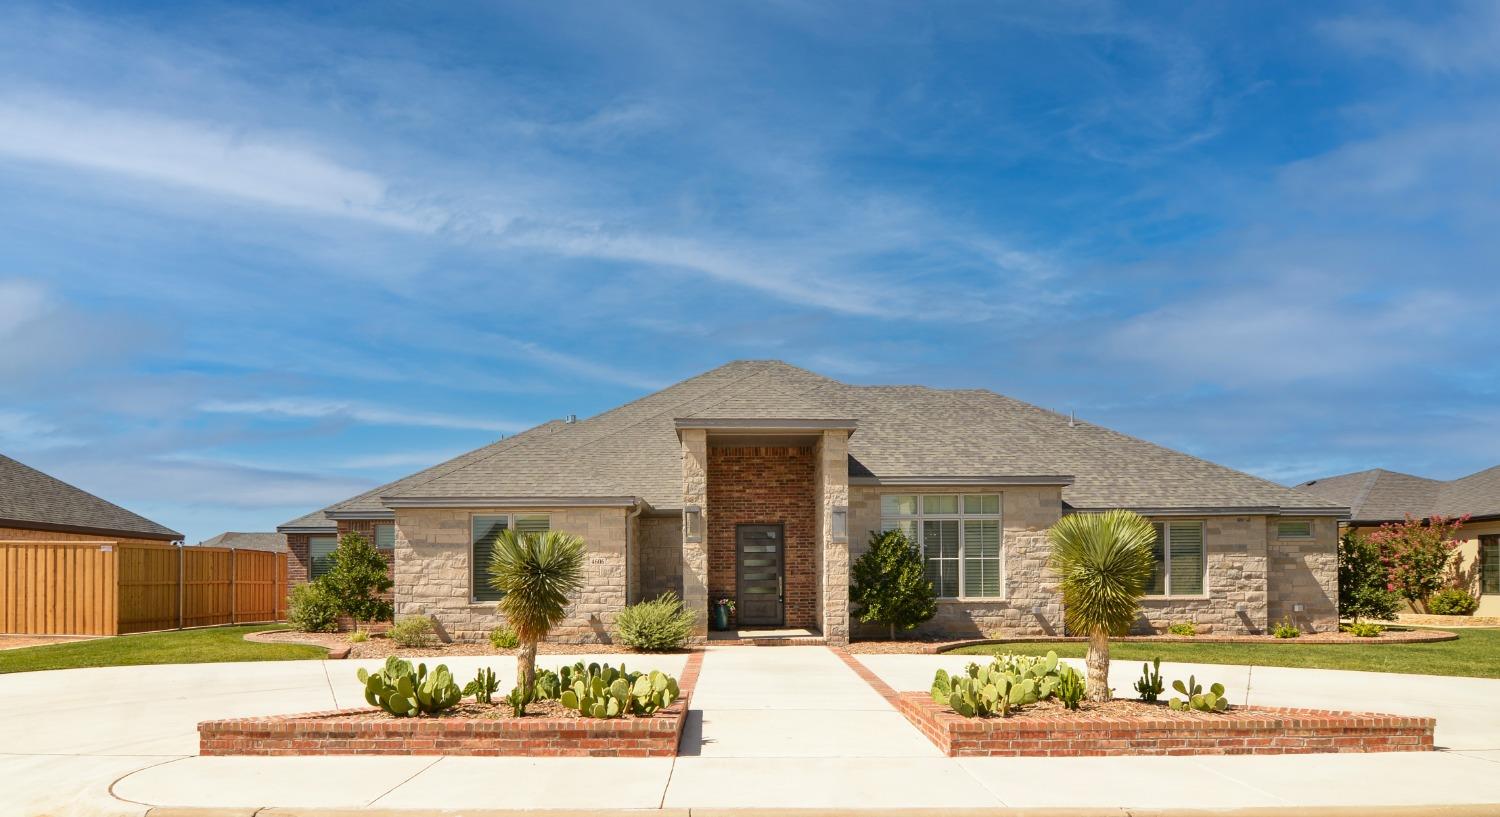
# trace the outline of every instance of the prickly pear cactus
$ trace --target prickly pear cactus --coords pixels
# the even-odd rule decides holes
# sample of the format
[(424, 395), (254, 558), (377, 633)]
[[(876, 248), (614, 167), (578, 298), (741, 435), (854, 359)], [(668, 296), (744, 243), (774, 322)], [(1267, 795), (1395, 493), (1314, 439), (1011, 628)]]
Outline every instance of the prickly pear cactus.
[(1225, 687), (1220, 683), (1213, 683), (1207, 693), (1203, 692), (1201, 685), (1196, 684), (1195, 677), (1191, 676), (1185, 686), (1180, 680), (1173, 683), (1173, 689), (1187, 696), (1186, 698), (1173, 697), (1169, 703), (1171, 709), (1179, 711), (1225, 712), (1229, 706), (1225, 693)]
[(391, 655), (379, 672), (372, 674), (363, 669), (357, 670), (357, 677), (365, 686), (365, 699), (370, 705), (379, 707), (396, 717), (411, 717), (425, 714), (432, 715), (452, 707), (461, 700), (463, 692), (453, 680), (450, 672), (445, 665), (438, 665), (429, 676), (425, 663), (414, 666), (409, 662)]
[(586, 667), (579, 663), (570, 668), (565, 667), (558, 671), (559, 682), (568, 681), (558, 696), (560, 703), (586, 717), (603, 718), (623, 717), (628, 714), (649, 715), (672, 704), (681, 694), (676, 679), (656, 670), (648, 674), (628, 671), (622, 663), (618, 668), (593, 664)]

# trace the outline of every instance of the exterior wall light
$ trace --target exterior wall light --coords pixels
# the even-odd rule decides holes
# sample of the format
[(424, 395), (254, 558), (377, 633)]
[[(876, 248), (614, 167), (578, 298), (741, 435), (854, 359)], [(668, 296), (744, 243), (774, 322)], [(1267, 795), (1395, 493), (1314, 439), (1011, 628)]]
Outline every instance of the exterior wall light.
[(1235, 611), (1242, 614), (1248, 612), (1248, 604), (1245, 602), (1238, 602), (1235, 606)]
[(848, 506), (836, 506), (832, 509), (831, 522), (831, 534), (833, 542), (848, 542)]
[(1030, 611), (1031, 615), (1040, 617), (1043, 613), (1043, 608), (1040, 604), (1036, 604), (1031, 606)]
[(702, 509), (697, 505), (686, 505), (684, 509), (684, 526), (685, 542), (702, 542), (703, 536)]

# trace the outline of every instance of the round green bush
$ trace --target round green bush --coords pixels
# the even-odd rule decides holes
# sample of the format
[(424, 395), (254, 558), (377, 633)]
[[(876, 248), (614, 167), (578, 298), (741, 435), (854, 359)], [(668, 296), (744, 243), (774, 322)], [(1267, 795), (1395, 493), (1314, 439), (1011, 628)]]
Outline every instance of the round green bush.
[(694, 629), (695, 615), (684, 608), (675, 593), (667, 592), (657, 598), (625, 607), (615, 621), (615, 633), (620, 642), (638, 650), (655, 651), (681, 649), (691, 637)]
[(515, 630), (503, 624), (492, 629), (489, 634), (489, 641), (495, 649), (515, 649), (519, 644), (519, 638)]
[(336, 630), (339, 613), (339, 602), (323, 585), (317, 582), (295, 586), (290, 595), (288, 611), (288, 621), (295, 629), (305, 632), (332, 632)]
[(1429, 612), (1435, 615), (1451, 615), (1466, 616), (1471, 615), (1477, 610), (1479, 603), (1475, 597), (1466, 591), (1455, 588), (1450, 588), (1438, 592), (1429, 598), (1426, 605)]
[(427, 616), (417, 615), (403, 617), (396, 622), (388, 629), (387, 636), (398, 646), (408, 648), (424, 647), (430, 645), (435, 636), (435, 627), (431, 618)]

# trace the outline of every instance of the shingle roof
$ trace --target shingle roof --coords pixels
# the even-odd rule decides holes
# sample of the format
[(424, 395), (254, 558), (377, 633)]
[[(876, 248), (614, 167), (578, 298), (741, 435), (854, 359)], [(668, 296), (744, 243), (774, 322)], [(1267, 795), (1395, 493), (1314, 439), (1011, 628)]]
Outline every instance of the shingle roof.
[(283, 533), (317, 531), (327, 531), (331, 532), (336, 530), (336, 522), (327, 516), (322, 508), (297, 518), (281, 524), (277, 526), (277, 531)]
[(219, 547), (277, 552), (286, 551), (288, 548), (285, 534), (271, 532), (225, 532), (198, 543), (197, 547)]
[(165, 540), (182, 539), (181, 534), (10, 458), (0, 454), (0, 526), (10, 525), (14, 527), (39, 526), (43, 529), (54, 529), (104, 535), (116, 535)]
[(1500, 516), (1500, 465), (1455, 480), (1443, 481), (1382, 469), (1374, 469), (1313, 480), (1297, 485), (1298, 489), (1315, 496), (1349, 505), (1353, 521), (1399, 521), (1408, 515), (1418, 518), (1427, 518), (1435, 514), (1452, 517), (1466, 514), (1477, 517)]
[(1075, 508), (1129, 507), (1145, 509), (1254, 508), (1336, 511), (1342, 506), (1243, 473), (1087, 423), (1071, 424), (1065, 416), (986, 391), (939, 390), (914, 386), (852, 386), (776, 361), (736, 361), (599, 415), (546, 433), (521, 435), (371, 492), (398, 501), (446, 498), (638, 496), (659, 509), (681, 507), (681, 463), (676, 421), (684, 418), (855, 419), (858, 427), (850, 441), (850, 476), (882, 479), (1001, 477), (1073, 477), (1062, 498)]

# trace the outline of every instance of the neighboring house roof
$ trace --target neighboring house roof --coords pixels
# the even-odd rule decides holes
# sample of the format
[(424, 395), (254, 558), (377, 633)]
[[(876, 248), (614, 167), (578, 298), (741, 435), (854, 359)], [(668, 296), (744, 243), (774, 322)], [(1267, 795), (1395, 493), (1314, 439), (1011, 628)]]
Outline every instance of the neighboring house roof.
[(198, 543), (198, 547), (218, 547), (279, 552), (288, 550), (285, 534), (270, 532), (225, 532)]
[(179, 533), (8, 457), (0, 454), (0, 528), (5, 526), (169, 541), (183, 538)]
[(1458, 479), (1443, 481), (1382, 469), (1374, 469), (1312, 480), (1295, 487), (1317, 497), (1349, 505), (1352, 521), (1371, 522), (1396, 521), (1409, 516), (1426, 519), (1434, 515), (1453, 517), (1467, 514), (1477, 518), (1500, 517), (1500, 465)]
[(277, 526), (277, 531), (282, 534), (295, 533), (313, 533), (336, 532), (336, 522), (325, 514), (324, 510), (320, 509)]
[(681, 508), (682, 476), (678, 427), (707, 421), (756, 420), (854, 421), (849, 467), (852, 480), (894, 482), (1025, 481), (1063, 485), (1063, 500), (1075, 508), (1126, 507), (1152, 511), (1253, 510), (1339, 514), (1346, 507), (1246, 474), (984, 390), (935, 390), (916, 386), (853, 386), (777, 361), (736, 361), (599, 415), (572, 423), (551, 423), (393, 483), (329, 509), (335, 516), (344, 507), (516, 499), (641, 498), (660, 510)]

